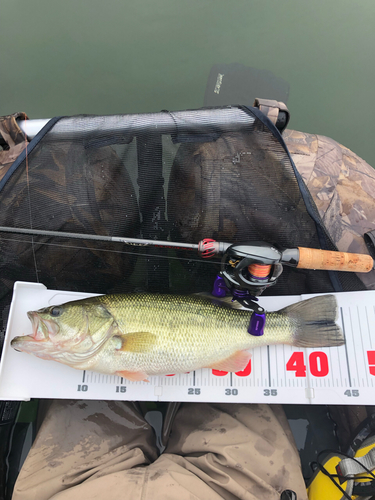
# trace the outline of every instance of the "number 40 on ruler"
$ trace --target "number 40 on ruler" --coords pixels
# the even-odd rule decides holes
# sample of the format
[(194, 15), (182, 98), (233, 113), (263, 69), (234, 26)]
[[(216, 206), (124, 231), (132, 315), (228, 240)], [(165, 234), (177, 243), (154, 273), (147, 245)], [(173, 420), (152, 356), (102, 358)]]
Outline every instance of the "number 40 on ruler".
[[(310, 374), (316, 377), (324, 377), (328, 375), (329, 371), (329, 365), (328, 358), (325, 352), (319, 351), (313, 351), (308, 357), (308, 366)], [(296, 377), (306, 377), (306, 373), (307, 367), (305, 363), (305, 356), (304, 352), (294, 352), (289, 359), (286, 365), (286, 371), (294, 371)], [(367, 356), (369, 368), (369, 373), (375, 377), (375, 351), (367, 351)]]

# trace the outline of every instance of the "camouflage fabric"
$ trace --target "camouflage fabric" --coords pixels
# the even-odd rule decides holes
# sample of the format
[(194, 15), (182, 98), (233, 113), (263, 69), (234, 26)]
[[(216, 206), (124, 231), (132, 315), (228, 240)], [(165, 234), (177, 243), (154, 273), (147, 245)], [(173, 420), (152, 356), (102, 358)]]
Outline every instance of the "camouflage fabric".
[[(369, 253), (362, 236), (367, 232), (375, 229), (375, 170), (362, 159), (346, 147), (327, 137), (290, 130), (285, 130), (283, 137), (299, 172), (302, 176), (314, 200), (325, 225), (338, 250), (357, 253)], [(375, 270), (368, 273), (357, 274), (368, 289), (375, 289)]]
[[(29, 175), (21, 165), (2, 189), (0, 200), (0, 225), (20, 227), (27, 227), (32, 212), (34, 229), (47, 229), (51, 230), (115, 236), (125, 234), (135, 236), (139, 230), (138, 204), (131, 180), (121, 161), (112, 148), (107, 146), (82, 152), (80, 147), (71, 142), (45, 143), (37, 146), (29, 157)], [(69, 290), (82, 290), (86, 289), (109, 292), (123, 281), (134, 265), (135, 257), (115, 252), (123, 250), (124, 245), (83, 240), (54, 240), (39, 238), (5, 236), (0, 241), (2, 260), (0, 268), (0, 297), (12, 288), (12, 280), (40, 281), (48, 287)], [(34, 242), (31, 246), (27, 241)]]
[(285, 127), (289, 121), (290, 117), (289, 111), (286, 105), (282, 102), (276, 101), (277, 100), (272, 100), (256, 98), (254, 102), (254, 107), (259, 108), (262, 113), (266, 115), (274, 125), (276, 125), (280, 111), (284, 111), (286, 114), (286, 122)]
[(19, 119), (24, 120), (28, 119), (27, 115), (21, 112), (19, 113), (15, 113), (11, 115), (0, 117), (0, 135), (2, 138), (2, 144), (3, 150), (0, 150), (0, 181), (4, 176), (16, 159), (24, 149), (28, 143), (24, 134), (18, 125), (16, 120)]

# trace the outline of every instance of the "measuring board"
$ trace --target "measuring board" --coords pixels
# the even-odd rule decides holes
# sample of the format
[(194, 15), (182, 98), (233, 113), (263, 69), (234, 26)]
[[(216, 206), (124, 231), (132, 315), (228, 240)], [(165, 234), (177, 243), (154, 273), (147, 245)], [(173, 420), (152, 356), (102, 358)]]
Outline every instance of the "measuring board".
[[(259, 347), (252, 350), (252, 359), (242, 372), (229, 373), (208, 369), (203, 369), (185, 374), (149, 377), (149, 382), (131, 382), (115, 375), (111, 376), (87, 371), (82, 372), (53, 361), (46, 361), (25, 353), (16, 352), (10, 345), (12, 337), (31, 333), (31, 324), (26, 315), (27, 311), (93, 296), (92, 294), (48, 290), (43, 284), (19, 282), (14, 285), (14, 291), (0, 368), (0, 400), (27, 400), (35, 398), (90, 399), (115, 400), (229, 402), (299, 404), (375, 404), (375, 291), (335, 293), (339, 307), (338, 323), (343, 330), (346, 340), (343, 346), (327, 348), (300, 348), (284, 345)], [(292, 303), (309, 298), (313, 295), (262, 297), (261, 304), (269, 311), (278, 310)]]

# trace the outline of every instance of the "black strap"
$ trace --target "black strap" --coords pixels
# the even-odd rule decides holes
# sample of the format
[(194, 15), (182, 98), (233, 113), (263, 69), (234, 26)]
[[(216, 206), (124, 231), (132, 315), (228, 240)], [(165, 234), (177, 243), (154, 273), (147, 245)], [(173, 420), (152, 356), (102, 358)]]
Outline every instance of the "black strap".
[(361, 497), (365, 497), (370, 496), (375, 494), (375, 481), (371, 481), (367, 483), (355, 483), (352, 494), (357, 495)]
[(375, 259), (375, 230), (374, 230), (364, 234), (364, 239), (368, 250), (372, 258)]

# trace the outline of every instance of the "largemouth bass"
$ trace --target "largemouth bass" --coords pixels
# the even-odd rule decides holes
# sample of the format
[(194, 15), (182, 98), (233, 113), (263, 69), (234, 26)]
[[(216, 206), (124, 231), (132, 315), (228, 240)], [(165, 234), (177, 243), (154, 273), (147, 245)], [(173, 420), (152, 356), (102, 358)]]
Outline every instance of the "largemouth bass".
[(335, 322), (337, 315), (337, 302), (333, 295), (318, 296), (289, 306), (277, 312), (267, 313), (264, 335), (258, 337), (248, 334), (251, 311), (239, 309), (227, 299), (210, 299), (198, 296), (145, 294), (105, 295), (49, 307), (28, 313), (33, 329), (32, 335), (15, 337), (10, 343), (16, 350), (28, 352), (44, 359), (57, 361), (78, 369), (118, 375), (131, 380), (147, 380), (147, 376), (188, 372), (205, 367), (232, 372), (244, 370), (250, 358), (249, 349), (268, 344), (286, 344), (302, 347), (338, 346), (345, 342), (340, 327)]

